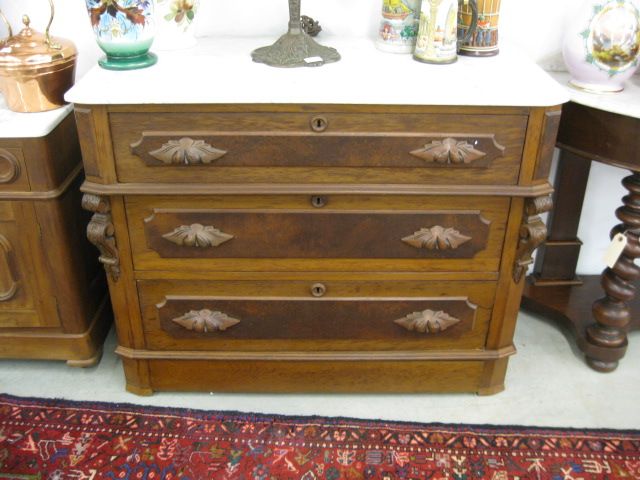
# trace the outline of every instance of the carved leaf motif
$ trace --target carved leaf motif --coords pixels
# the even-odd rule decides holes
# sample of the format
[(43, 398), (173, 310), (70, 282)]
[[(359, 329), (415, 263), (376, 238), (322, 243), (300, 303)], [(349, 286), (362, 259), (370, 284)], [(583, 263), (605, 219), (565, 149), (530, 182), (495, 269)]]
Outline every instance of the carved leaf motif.
[(416, 331), (422, 333), (439, 333), (460, 322), (458, 318), (453, 317), (442, 311), (435, 311), (428, 309), (421, 312), (414, 312), (400, 319), (394, 320), (394, 322), (410, 331)]
[(191, 310), (182, 316), (172, 319), (172, 321), (188, 330), (203, 333), (218, 331), (223, 331), (241, 322), (240, 320), (231, 317), (221, 312), (204, 309), (202, 310)]
[(424, 248), (430, 250), (442, 250), (455, 249), (473, 238), (462, 234), (453, 228), (447, 228), (437, 225), (430, 228), (424, 228), (416, 232), (412, 235), (403, 238), (402, 241), (416, 248)]
[(188, 226), (184, 225), (177, 228), (173, 231), (162, 236), (164, 238), (180, 246), (207, 248), (208, 247), (216, 247), (234, 238), (233, 235), (227, 234), (211, 226), (204, 226), (200, 224), (193, 224)]
[(196, 140), (186, 137), (176, 140), (170, 140), (159, 149), (149, 152), (150, 155), (167, 165), (182, 164), (186, 165), (199, 164), (209, 164), (225, 155), (228, 152), (216, 148), (210, 145), (203, 140)]
[(434, 162), (442, 164), (469, 164), (487, 155), (486, 153), (476, 149), (466, 141), (460, 141), (453, 138), (445, 138), (443, 141), (435, 140), (428, 144), (421, 149), (413, 150), (410, 154), (429, 162)]

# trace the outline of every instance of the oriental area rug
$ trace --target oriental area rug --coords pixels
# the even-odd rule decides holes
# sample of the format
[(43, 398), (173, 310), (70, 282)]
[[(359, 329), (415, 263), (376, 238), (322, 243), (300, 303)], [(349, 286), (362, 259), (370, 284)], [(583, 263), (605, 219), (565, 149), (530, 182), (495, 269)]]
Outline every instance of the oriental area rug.
[(168, 479), (327, 480), (352, 479), (542, 480), (640, 479), (640, 431), (559, 429), (407, 423), (312, 417), (290, 417), (136, 406), (130, 405), (19, 398), (0, 394), (0, 480), (34, 479), (129, 479), (152, 480)]

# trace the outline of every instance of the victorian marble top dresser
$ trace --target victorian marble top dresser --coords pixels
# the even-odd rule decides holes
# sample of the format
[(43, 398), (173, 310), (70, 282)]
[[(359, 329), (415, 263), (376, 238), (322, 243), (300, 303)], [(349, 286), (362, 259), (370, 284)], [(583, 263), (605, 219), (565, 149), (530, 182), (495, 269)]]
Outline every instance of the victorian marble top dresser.
[(344, 59), (318, 69), (278, 69), (252, 63), (248, 53), (268, 39), (203, 39), (196, 50), (163, 55), (155, 67), (124, 73), (93, 69), (66, 95), (74, 103), (86, 173), (83, 207), (95, 213), (87, 231), (100, 250), (107, 273), (128, 390), (142, 395), (161, 390), (296, 392), (385, 392), (464, 391), (490, 394), (503, 389), (508, 358), (515, 350), (512, 341), (525, 273), (532, 252), (546, 234), (537, 214), (550, 209), (548, 173), (564, 91), (541, 70), (508, 51), (493, 59), (462, 59), (453, 66), (426, 66), (403, 56), (379, 54), (369, 41), (332, 41)]

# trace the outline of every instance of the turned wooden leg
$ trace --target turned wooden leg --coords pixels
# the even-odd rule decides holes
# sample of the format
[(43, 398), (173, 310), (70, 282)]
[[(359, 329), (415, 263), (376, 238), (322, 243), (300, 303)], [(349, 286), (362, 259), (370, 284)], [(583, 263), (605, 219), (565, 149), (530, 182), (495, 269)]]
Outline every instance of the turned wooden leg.
[(594, 356), (587, 355), (587, 363), (596, 370), (604, 372), (614, 371), (618, 364), (618, 360), (624, 356), (627, 344), (627, 331), (631, 319), (630, 310), (628, 304), (633, 298), (635, 293), (635, 287), (632, 282), (640, 277), (640, 268), (634, 264), (634, 259), (640, 256), (640, 173), (635, 173), (625, 178), (622, 183), (630, 193), (623, 198), (623, 206), (617, 209), (616, 216), (623, 222), (612, 230), (611, 237), (618, 233), (626, 233), (627, 245), (614, 267), (605, 269), (602, 275), (601, 284), (605, 292), (605, 296), (594, 303), (592, 310), (596, 322), (587, 328), (587, 341), (591, 344), (611, 350), (605, 354)]

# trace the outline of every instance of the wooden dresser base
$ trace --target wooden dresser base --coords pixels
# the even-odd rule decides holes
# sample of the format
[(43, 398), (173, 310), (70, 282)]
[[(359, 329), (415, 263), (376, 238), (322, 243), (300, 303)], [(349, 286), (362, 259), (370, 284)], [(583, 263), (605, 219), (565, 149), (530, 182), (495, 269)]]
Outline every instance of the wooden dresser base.
[(17, 329), (0, 331), (0, 358), (27, 359), (66, 360), (69, 367), (92, 367), (100, 361), (102, 354), (102, 346), (111, 324), (113, 316), (108, 296), (106, 293), (93, 319), (87, 322), (89, 326), (85, 332), (78, 334), (71, 334), (48, 330), (38, 331)]
[[(123, 358), (127, 381), (127, 390), (138, 395), (151, 395), (155, 391), (189, 391), (297, 393), (393, 393), (450, 392), (472, 392), (487, 396), (504, 391), (504, 378), (509, 355), (516, 353), (513, 347), (496, 352), (479, 352), (476, 356), (485, 358), (474, 358), (467, 352), (463, 352), (456, 358), (455, 352), (445, 352), (436, 360), (392, 360), (402, 356), (403, 352), (391, 352), (388, 359), (374, 359), (385, 356), (376, 351), (369, 359), (363, 359), (363, 352), (346, 352), (340, 357), (334, 352), (326, 354), (326, 359), (319, 359), (323, 354), (309, 353), (311, 360), (301, 360), (306, 353), (292, 353), (289, 361), (284, 353), (272, 360), (242, 358), (247, 354), (240, 352), (234, 360), (233, 352), (229, 352), (220, 359), (209, 359), (210, 354), (198, 352), (141, 352), (120, 347), (116, 350)], [(126, 357), (145, 355), (152, 358), (143, 359)], [(413, 351), (406, 356), (420, 358)], [(267, 357), (264, 352), (254, 357)]]

